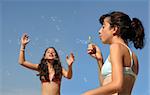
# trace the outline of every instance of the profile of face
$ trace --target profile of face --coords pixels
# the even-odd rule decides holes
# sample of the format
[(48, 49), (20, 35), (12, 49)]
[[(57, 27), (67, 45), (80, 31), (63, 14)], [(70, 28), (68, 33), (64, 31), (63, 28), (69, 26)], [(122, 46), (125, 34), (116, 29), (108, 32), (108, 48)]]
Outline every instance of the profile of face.
[(110, 18), (108, 17), (107, 16), (104, 20), (103, 24), (99, 31), (99, 37), (104, 44), (106, 44), (110, 43), (111, 40), (113, 36), (113, 28), (111, 28), (110, 23)]
[(45, 54), (44, 58), (47, 59), (52, 60), (56, 59), (57, 55), (56, 57), (56, 53), (54, 49), (52, 48), (48, 48), (45, 53)]

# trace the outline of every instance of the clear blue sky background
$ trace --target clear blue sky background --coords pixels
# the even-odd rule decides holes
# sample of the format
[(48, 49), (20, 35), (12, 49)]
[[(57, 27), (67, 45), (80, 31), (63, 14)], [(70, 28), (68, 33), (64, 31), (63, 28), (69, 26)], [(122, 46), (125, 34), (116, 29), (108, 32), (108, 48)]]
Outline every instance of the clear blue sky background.
[(146, 37), (146, 44), (143, 50), (135, 50), (133, 46), (131, 46), (132, 50), (136, 53), (139, 59), (140, 69), (135, 85), (133, 89), (132, 95), (150, 95), (149, 80), (149, 42), (150, 38), (149, 33), (149, 4), (148, 0), (98, 0), (48, 0), (1, 0), (0, 3), (0, 95), (41, 95), (40, 81), (35, 72), (27, 69), (23, 67), (18, 64), (18, 57), (20, 46), (20, 38), (24, 32), (27, 32), (31, 40), (26, 49), (26, 59), (34, 63), (39, 63), (45, 49), (50, 46), (54, 46), (57, 50), (61, 58), (62, 66), (67, 69), (67, 65), (65, 59), (66, 55), (72, 52), (75, 54), (75, 61), (73, 67), (73, 77), (70, 81), (64, 78), (62, 80), (61, 91), (62, 95), (79, 95), (87, 90), (95, 88), (99, 86), (97, 65), (96, 61), (89, 56), (86, 52), (88, 39), (88, 36), (91, 36), (93, 43), (95, 43), (100, 47), (105, 60), (109, 53), (108, 45), (103, 45), (98, 37), (98, 31), (101, 26), (98, 20), (100, 15), (113, 11), (122, 11), (128, 14), (131, 18), (136, 17), (140, 19), (144, 25)]

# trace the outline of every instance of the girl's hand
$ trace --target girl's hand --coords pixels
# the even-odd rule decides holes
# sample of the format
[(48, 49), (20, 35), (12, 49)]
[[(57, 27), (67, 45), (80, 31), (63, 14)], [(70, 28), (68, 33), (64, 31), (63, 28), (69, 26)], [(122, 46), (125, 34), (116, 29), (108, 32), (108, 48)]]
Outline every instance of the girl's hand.
[(66, 60), (69, 66), (71, 66), (75, 60), (74, 57), (73, 53), (71, 53), (70, 56), (66, 56)]
[(30, 39), (29, 41), (29, 37), (25, 32), (21, 38), (21, 45), (25, 46), (25, 45), (29, 43)]
[(101, 52), (97, 45), (93, 44), (89, 44), (88, 46), (87, 53), (90, 55), (94, 58), (98, 60), (101, 60), (102, 58)]

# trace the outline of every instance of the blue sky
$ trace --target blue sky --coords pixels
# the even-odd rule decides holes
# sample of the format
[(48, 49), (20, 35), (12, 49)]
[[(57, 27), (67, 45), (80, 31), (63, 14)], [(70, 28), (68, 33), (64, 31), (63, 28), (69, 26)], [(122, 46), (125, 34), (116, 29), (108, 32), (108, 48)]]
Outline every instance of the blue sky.
[(30, 38), (30, 42), (27, 46), (26, 51), (26, 59), (34, 63), (39, 63), (45, 49), (50, 46), (54, 46), (57, 50), (61, 59), (62, 65), (65, 69), (67, 66), (65, 59), (66, 55), (72, 52), (75, 54), (75, 62), (73, 66), (73, 77), (70, 81), (64, 78), (62, 80), (61, 91), (62, 95), (79, 95), (87, 90), (95, 88), (99, 86), (98, 77), (98, 72), (97, 65), (96, 61), (89, 56), (86, 52), (88, 40), (88, 36), (92, 36), (92, 42), (96, 44), (100, 47), (105, 60), (109, 53), (109, 49), (108, 45), (103, 45), (98, 37), (98, 31), (101, 25), (100, 25), (98, 20), (100, 15), (113, 11), (122, 11), (128, 14), (131, 18), (136, 17), (140, 19), (144, 25), (146, 37), (146, 44), (143, 50), (138, 50), (134, 49), (131, 45), (132, 50), (136, 53), (139, 59), (140, 70), (135, 85), (133, 89), (132, 95), (150, 95), (149, 86), (149, 57), (149, 43), (150, 37), (149, 30), (149, 4), (148, 0), (132, 0), (128, 1), (124, 0), (121, 1), (117, 0), (112, 1), (104, 0), (68, 0), (42, 0), (8, 0), (0, 1), (0, 64), (0, 94), (5, 95), (40, 95), (41, 90), (40, 87), (40, 81), (35, 72), (22, 67), (18, 63), (18, 57), (20, 46), (20, 38), (24, 32), (28, 33)]

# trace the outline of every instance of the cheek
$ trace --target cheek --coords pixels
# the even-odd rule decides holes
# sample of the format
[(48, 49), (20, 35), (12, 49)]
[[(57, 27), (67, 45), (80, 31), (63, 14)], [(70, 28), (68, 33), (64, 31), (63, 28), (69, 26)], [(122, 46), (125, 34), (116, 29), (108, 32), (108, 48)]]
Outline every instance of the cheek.
[(101, 38), (102, 42), (105, 42), (103, 43), (107, 42), (108, 38), (109, 40), (110, 35), (105, 32), (105, 33), (102, 34)]
[(104, 30), (101, 34), (103, 39), (107, 37), (106, 31), (105, 33)]
[(49, 53), (48, 53), (45, 55), (46, 59), (49, 55)]
[(47, 56), (47, 55), (45, 55), (45, 59), (49, 58)]
[(103, 37), (107, 38), (107, 36), (108, 38), (110, 34), (109, 31), (110, 30), (104, 29), (102, 33)]
[(54, 55), (55, 58), (58, 56)]

